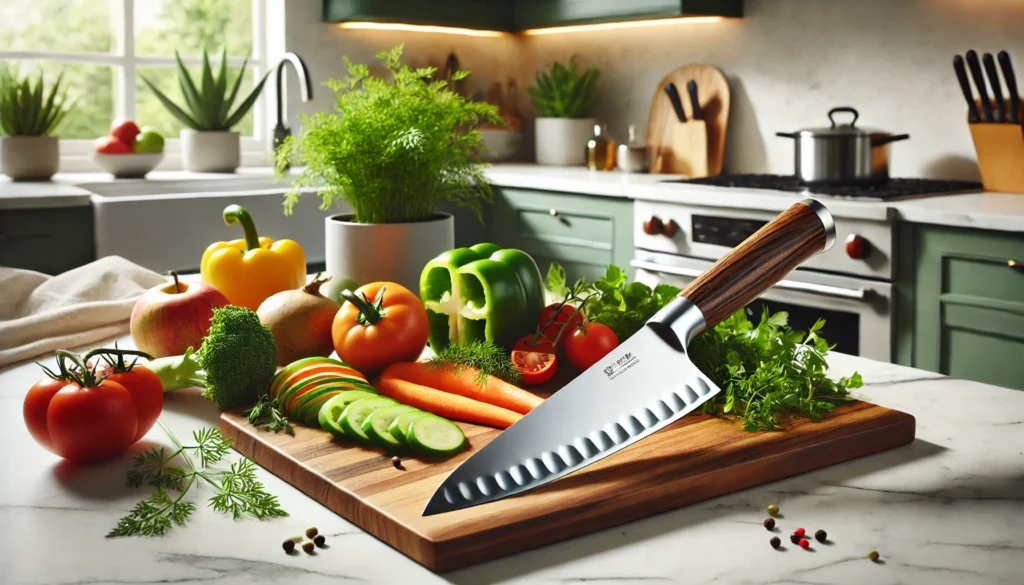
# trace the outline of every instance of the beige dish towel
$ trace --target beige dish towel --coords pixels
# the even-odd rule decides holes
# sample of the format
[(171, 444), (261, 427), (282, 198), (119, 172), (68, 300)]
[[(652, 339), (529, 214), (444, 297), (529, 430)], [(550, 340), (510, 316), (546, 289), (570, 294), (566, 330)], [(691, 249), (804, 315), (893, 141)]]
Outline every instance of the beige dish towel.
[(168, 281), (166, 277), (117, 256), (108, 256), (56, 276), (25, 270), (0, 267), (0, 366), (45, 355), (59, 349), (70, 349), (102, 341), (128, 332), (130, 314), (137, 299), (149, 288)]

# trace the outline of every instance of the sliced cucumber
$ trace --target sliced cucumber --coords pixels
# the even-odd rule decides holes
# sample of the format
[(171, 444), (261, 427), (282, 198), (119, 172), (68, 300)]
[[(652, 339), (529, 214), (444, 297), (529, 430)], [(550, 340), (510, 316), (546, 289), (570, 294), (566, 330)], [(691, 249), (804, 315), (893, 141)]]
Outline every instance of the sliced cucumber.
[(346, 407), (357, 400), (364, 399), (384, 398), (373, 393), (361, 390), (349, 390), (335, 395), (328, 400), (320, 409), (317, 416), (317, 419), (322, 429), (327, 431), (336, 437), (341, 438), (347, 437), (345, 433), (338, 421), (342, 416)]
[(463, 450), (466, 444), (466, 438), (460, 427), (456, 424), (444, 418), (432, 414), (428, 414), (412, 420), (406, 437), (410, 447), (415, 451), (428, 456), (448, 456), (453, 455)]
[(371, 441), (390, 450), (397, 450), (405, 446), (404, 442), (400, 442), (388, 432), (389, 425), (402, 413), (418, 410), (410, 406), (398, 404), (393, 406), (379, 409), (373, 412), (363, 420), (361, 427)]
[(408, 445), (406, 437), (409, 427), (412, 421), (429, 413), (419, 410), (413, 410), (401, 414), (391, 422), (387, 429), (390, 434), (402, 445)]
[(356, 400), (347, 406), (338, 422), (348, 437), (361, 444), (372, 445), (373, 443), (362, 429), (361, 426), (366, 417), (376, 410), (397, 404), (393, 400), (382, 397), (376, 397)]

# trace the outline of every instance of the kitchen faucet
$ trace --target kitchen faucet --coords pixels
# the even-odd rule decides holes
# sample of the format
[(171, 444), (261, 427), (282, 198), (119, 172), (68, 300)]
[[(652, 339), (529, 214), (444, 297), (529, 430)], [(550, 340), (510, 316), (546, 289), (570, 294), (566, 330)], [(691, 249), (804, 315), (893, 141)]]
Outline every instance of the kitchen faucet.
[(309, 102), (312, 97), (312, 87), (304, 61), (296, 53), (288, 52), (282, 58), (276, 67), (276, 124), (274, 130), (273, 148), (276, 150), (291, 133), (290, 129), (284, 124), (284, 98), (282, 87), (284, 70), (287, 63), (291, 63), (296, 73), (300, 83), (300, 94), (303, 102)]

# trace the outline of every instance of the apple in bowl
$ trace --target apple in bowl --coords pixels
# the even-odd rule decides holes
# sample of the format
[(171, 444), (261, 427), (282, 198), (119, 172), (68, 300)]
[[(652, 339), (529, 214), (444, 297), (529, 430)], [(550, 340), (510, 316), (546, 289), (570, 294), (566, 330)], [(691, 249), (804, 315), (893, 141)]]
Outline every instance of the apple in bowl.
[(210, 328), (214, 308), (227, 306), (230, 302), (220, 291), (208, 284), (201, 282), (188, 283), (179, 281), (177, 274), (172, 271), (173, 281), (153, 287), (141, 296), (134, 306), (130, 318), (130, 331), (133, 341), (138, 349), (151, 355), (155, 358), (182, 355), (190, 347), (197, 351)]

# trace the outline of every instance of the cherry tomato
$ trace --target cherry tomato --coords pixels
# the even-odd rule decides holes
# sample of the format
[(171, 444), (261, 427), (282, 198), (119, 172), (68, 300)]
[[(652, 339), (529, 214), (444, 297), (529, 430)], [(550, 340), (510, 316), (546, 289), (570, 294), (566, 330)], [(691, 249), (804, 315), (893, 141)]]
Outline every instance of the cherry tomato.
[(613, 331), (608, 327), (600, 323), (591, 322), (574, 329), (569, 336), (565, 346), (566, 356), (572, 365), (581, 370), (586, 370), (606, 355), (613, 349), (618, 346), (619, 341)]
[(110, 374), (106, 379), (122, 385), (130, 393), (134, 403), (138, 419), (138, 425), (134, 442), (140, 440), (154, 425), (162, 412), (163, 400), (163, 389), (159, 378), (149, 369), (140, 365), (135, 365), (129, 371)]
[(512, 349), (515, 350), (529, 352), (554, 353), (551, 341), (543, 337), (539, 337), (532, 335), (528, 335), (519, 339), (514, 345)]
[(23, 405), (23, 416), (27, 427), (31, 435), (37, 442), (48, 450), (55, 453), (47, 426), (47, 411), (50, 401), (56, 393), (69, 383), (64, 380), (47, 378), (38, 382), (31, 387), (26, 395)]
[(541, 384), (551, 379), (557, 370), (557, 359), (555, 354), (531, 351), (513, 350), (511, 354), (512, 363), (521, 374), (522, 383), (528, 385), (536, 385)]
[[(542, 328), (541, 335), (550, 340), (555, 340), (561, 330), (561, 335), (555, 344), (557, 350), (561, 350), (565, 345), (567, 339), (575, 328), (585, 320), (583, 312), (578, 310), (577, 307), (567, 304), (555, 303), (548, 306), (542, 310), (538, 320), (538, 326)], [(555, 310), (561, 304), (558, 315), (555, 315)], [(563, 329), (561, 324), (570, 323)]]

